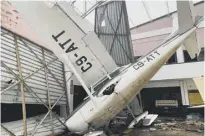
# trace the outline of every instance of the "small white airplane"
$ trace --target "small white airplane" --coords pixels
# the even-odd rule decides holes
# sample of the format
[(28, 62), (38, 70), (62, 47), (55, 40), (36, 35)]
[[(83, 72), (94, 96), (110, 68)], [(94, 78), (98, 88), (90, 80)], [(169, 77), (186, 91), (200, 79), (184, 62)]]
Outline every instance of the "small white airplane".
[(48, 4), (45, 2), (37, 2), (31, 1), (28, 2), (10, 1), (15, 6), (22, 17), (33, 29), (42, 41), (44, 41), (61, 61), (72, 70), (75, 75), (86, 91), (89, 97), (76, 109), (70, 115), (65, 124), (70, 131), (77, 134), (85, 134), (92, 130), (96, 130), (105, 125), (106, 122), (114, 117), (132, 101), (140, 91), (150, 80), (165, 63), (176, 51), (181, 45), (184, 45), (188, 52), (191, 58), (193, 58), (197, 55), (199, 55), (200, 49), (198, 46), (195, 32), (199, 24), (204, 18), (197, 19), (193, 11), (193, 4), (188, 1), (177, 1), (178, 23), (178, 30), (174, 31), (160, 46), (141, 58), (135, 63), (122, 67), (118, 67), (112, 59), (96, 35), (92, 30), (88, 22), (84, 20), (72, 9), (67, 2), (57, 2), (54, 4)]

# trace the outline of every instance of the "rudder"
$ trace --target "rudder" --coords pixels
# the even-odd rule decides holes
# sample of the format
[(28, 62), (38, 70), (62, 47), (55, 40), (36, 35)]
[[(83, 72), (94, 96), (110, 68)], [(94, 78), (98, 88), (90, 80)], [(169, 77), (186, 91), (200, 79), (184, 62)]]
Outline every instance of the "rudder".
[[(178, 21), (179, 31), (178, 29), (178, 34), (182, 34), (186, 32), (195, 26), (197, 21), (196, 16), (194, 10), (194, 6), (192, 1), (177, 1), (177, 7)], [(197, 41), (197, 39), (196, 32), (193, 32), (183, 43), (184, 46), (189, 54), (191, 58), (194, 58), (199, 55), (200, 51), (200, 47)]]

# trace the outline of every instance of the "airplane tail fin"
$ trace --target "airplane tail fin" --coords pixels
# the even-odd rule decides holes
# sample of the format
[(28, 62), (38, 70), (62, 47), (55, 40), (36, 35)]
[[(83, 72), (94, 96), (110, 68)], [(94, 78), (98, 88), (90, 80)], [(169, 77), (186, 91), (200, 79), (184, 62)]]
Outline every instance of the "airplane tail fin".
[[(186, 32), (195, 26), (196, 26), (199, 20), (199, 17), (195, 15), (194, 10), (194, 6), (192, 1), (177, 1), (177, 5), (178, 21), (178, 34), (182, 34)], [(196, 31), (190, 35), (183, 43), (184, 46), (189, 54), (190, 57), (193, 58), (194, 58), (199, 55), (200, 51), (200, 47), (197, 41)]]

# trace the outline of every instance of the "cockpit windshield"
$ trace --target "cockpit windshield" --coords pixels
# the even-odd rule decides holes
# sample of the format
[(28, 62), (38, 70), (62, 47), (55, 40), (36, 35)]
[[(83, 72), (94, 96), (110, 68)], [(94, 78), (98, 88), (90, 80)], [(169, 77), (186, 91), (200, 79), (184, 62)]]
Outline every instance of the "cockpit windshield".
[(95, 92), (98, 91), (111, 80), (111, 78), (110, 80), (107, 76), (105, 77), (101, 80), (97, 83), (99, 84), (95, 84), (93, 87), (93, 91)]
[(100, 89), (104, 86), (114, 78), (122, 73), (126, 67), (121, 67), (117, 69), (108, 75), (111, 77), (109, 80), (108, 76), (106, 76), (95, 84), (95, 85), (92, 86), (92, 91), (97, 92), (100, 90), (102, 90)]

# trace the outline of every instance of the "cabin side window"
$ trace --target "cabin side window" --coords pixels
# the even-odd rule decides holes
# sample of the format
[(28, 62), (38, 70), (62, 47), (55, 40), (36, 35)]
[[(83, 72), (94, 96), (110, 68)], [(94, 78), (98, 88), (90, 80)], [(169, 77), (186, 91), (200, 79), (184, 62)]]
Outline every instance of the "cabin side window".
[(121, 74), (124, 69), (124, 67), (120, 67), (120, 68), (111, 73), (110, 76), (112, 78), (114, 78), (120, 74)]
[(101, 80), (101, 82), (93, 86), (93, 88), (94, 92), (98, 91), (111, 80), (106, 76), (106, 77)]
[(121, 67), (119, 68), (113, 72), (109, 74), (111, 78), (110, 80), (107, 76), (102, 79), (102, 80), (97, 83), (99, 84), (95, 84), (93, 87), (93, 91), (95, 92), (98, 91), (103, 87), (114, 78), (120, 74), (122, 73), (125, 68), (126, 67)]
[(176, 64), (177, 62), (177, 56), (175, 52), (169, 59), (166, 63), (167, 64)]
[(204, 61), (204, 46), (203, 49), (202, 47), (199, 55), (197, 59), (197, 61)]

